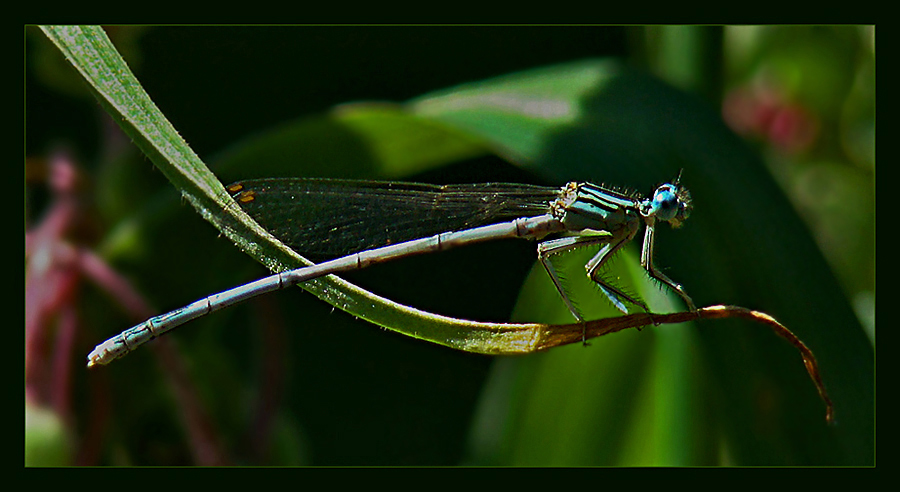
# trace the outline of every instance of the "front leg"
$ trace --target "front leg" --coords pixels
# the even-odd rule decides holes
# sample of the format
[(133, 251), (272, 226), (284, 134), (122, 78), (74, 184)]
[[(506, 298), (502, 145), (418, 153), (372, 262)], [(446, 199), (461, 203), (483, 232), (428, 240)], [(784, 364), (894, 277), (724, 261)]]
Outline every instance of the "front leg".
[(655, 224), (648, 224), (645, 231), (644, 241), (642, 246), (641, 265), (648, 273), (649, 276), (663, 283), (676, 292), (684, 301), (690, 311), (697, 311), (692, 299), (688, 296), (682, 286), (676, 283), (660, 271), (658, 271), (653, 263), (654, 237)]

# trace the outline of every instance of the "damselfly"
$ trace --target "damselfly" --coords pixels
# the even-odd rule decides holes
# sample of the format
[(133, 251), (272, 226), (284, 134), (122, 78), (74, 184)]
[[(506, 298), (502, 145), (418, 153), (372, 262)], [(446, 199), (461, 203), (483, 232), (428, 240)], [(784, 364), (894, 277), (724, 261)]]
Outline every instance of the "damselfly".
[(585, 266), (587, 274), (618, 309), (627, 313), (625, 301), (647, 310), (646, 304), (600, 277), (599, 269), (646, 225), (640, 263), (649, 275), (675, 291), (692, 311), (696, 309), (682, 287), (654, 267), (653, 260), (655, 226), (659, 220), (678, 228), (692, 211), (690, 194), (677, 180), (658, 186), (648, 199), (588, 183), (570, 182), (560, 189), (520, 184), (478, 184), (438, 186), (429, 184), (297, 178), (247, 180), (230, 185), (226, 188), (237, 203), (267, 230), (298, 253), (336, 259), (279, 273), (205, 298), (181, 308), (147, 320), (98, 345), (88, 356), (88, 367), (108, 363), (181, 324), (251, 298), (327, 275), (364, 268), (372, 264), (499, 238), (541, 239), (554, 233), (563, 236), (538, 243), (538, 257), (571, 314), (579, 322), (585, 321), (569, 298), (551, 262), (551, 256), (579, 247), (600, 246), (599, 250)]

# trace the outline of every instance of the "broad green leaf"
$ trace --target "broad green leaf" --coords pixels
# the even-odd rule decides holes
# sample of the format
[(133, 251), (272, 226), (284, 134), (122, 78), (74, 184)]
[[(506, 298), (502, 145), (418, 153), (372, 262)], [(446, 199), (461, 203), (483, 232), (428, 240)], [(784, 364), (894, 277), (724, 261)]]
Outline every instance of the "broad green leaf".
[[(609, 61), (589, 60), (477, 82), (422, 97), (413, 102), (412, 110), (479, 136), (504, 154), (552, 179), (593, 181), (635, 187), (648, 194), (654, 184), (670, 179), (683, 169), (682, 181), (692, 192), (696, 209), (683, 228), (674, 232), (663, 227), (656, 242), (656, 260), (672, 278), (683, 284), (698, 306), (720, 303), (748, 306), (775, 315), (818, 354), (829, 392), (834, 391), (838, 426), (826, 427), (814, 387), (801, 388), (807, 374), (779, 338), (735, 322), (697, 325), (698, 333), (687, 338), (699, 353), (683, 370), (692, 380), (682, 384), (682, 407), (711, 417), (689, 431), (696, 444), (657, 433), (655, 442), (682, 443), (688, 450), (670, 446), (657, 452), (663, 463), (715, 464), (718, 458), (703, 451), (696, 460), (674, 457), (710, 448), (710, 440), (724, 443), (733, 462), (742, 464), (871, 463), (874, 404), (873, 352), (856, 317), (803, 223), (767, 173), (758, 156), (724, 126), (718, 117), (700, 102), (651, 77)], [(673, 337), (671, 346), (639, 361), (658, 373), (633, 390), (647, 392), (669, 369), (660, 365), (684, 343)], [(602, 420), (588, 409), (580, 414), (579, 426), (600, 439), (627, 422)], [(548, 353), (559, 364), (545, 369), (563, 380), (580, 371), (582, 362)], [(553, 428), (510, 437), (512, 443), (541, 442)], [(512, 400), (508, 407), (527, 413), (528, 401)], [(636, 372), (627, 366), (614, 374), (596, 373), (598, 379)], [(615, 460), (583, 458), (595, 464), (624, 464)], [(544, 403), (554, 408), (559, 401), (549, 397)], [(683, 431), (658, 427), (656, 432)], [(546, 447), (548, 461), (556, 462)]]

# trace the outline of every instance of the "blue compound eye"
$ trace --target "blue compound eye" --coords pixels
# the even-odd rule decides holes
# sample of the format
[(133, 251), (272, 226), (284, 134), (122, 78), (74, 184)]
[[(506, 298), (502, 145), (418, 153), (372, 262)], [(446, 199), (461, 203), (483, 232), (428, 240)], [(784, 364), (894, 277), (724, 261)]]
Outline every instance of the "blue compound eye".
[(650, 215), (653, 215), (659, 219), (665, 221), (669, 221), (675, 218), (680, 209), (679, 197), (674, 186), (670, 184), (661, 185), (655, 192), (651, 204)]

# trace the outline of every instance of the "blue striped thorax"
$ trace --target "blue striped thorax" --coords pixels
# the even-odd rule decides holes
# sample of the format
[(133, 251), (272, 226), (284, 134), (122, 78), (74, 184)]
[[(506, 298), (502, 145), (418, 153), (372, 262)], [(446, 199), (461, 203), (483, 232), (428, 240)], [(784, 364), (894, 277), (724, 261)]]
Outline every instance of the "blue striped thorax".
[(569, 183), (563, 190), (559, 198), (553, 205), (554, 213), (565, 226), (567, 230), (574, 231), (590, 230), (611, 232), (626, 227), (636, 227), (641, 216), (641, 203), (639, 199), (625, 194), (589, 183)]

